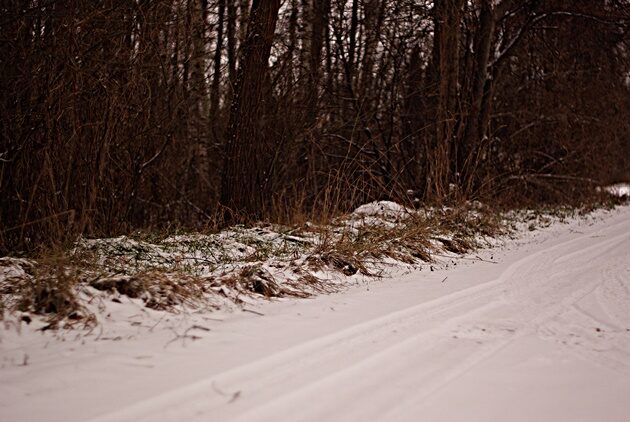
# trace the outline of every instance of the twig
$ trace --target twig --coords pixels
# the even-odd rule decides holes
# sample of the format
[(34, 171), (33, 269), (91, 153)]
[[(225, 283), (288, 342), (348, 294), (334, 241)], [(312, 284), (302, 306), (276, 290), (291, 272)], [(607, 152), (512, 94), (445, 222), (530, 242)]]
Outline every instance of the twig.
[(498, 262), (486, 260), (476, 255), (474, 256), (476, 257), (472, 258), (461, 256), (455, 256), (457, 257), (450, 256), (443, 254), (434, 253), (433, 256), (446, 258), (450, 258), (458, 260), (463, 260), (480, 261), (494, 264), (498, 264)]
[(255, 314), (260, 316), (264, 316), (264, 314), (259, 312), (255, 311), (245, 308), (242, 309), (243, 312), (247, 312)]
[(211, 331), (211, 329), (203, 326), (197, 325), (195, 324), (186, 330), (185, 333), (186, 335), (188, 332), (188, 331), (197, 329), (198, 330), (206, 331), (207, 332)]
[(175, 337), (166, 343), (164, 347), (165, 348), (172, 343), (178, 340), (178, 339), (182, 339), (182, 345), (186, 344), (185, 343), (185, 339), (189, 338), (190, 339), (194, 341), (194, 340), (198, 340), (202, 338), (202, 337), (194, 335), (191, 335), (187, 334), (189, 330), (193, 328), (194, 326), (188, 329), (183, 333), (185, 334), (178, 334), (175, 330), (171, 329), (175, 335)]
[(149, 332), (153, 332), (154, 329), (161, 323), (165, 316), (166, 315), (162, 315), (156, 323), (151, 327), (150, 326)]
[(75, 210), (73, 209), (57, 213), (41, 218), (24, 223), (17, 226), (11, 227), (0, 232), (4, 234), (15, 230), (22, 229), (26, 227), (46, 221), (55, 218), (70, 214), (74, 214)]
[(219, 389), (216, 385), (214, 381), (213, 381), (211, 385), (214, 390), (219, 394), (223, 396), (229, 396), (231, 397), (228, 403), (232, 403), (239, 398), (241, 394), (241, 390), (238, 390), (233, 393), (227, 393)]
[(474, 256), (480, 261), (494, 264), (498, 264), (498, 262), (493, 261), (484, 259), (482, 258), (477, 255)]

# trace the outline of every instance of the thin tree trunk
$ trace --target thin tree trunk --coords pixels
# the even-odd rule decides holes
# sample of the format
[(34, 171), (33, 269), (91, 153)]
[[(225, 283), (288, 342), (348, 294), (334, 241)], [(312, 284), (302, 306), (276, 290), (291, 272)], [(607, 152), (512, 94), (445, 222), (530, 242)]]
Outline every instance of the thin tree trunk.
[(209, 172), (209, 140), (207, 136), (207, 128), (209, 108), (205, 74), (206, 62), (205, 21), (207, 0), (189, 0), (189, 9), (192, 41), (190, 85), (191, 115), (189, 132), (193, 146), (190, 163), (191, 167), (191, 175), (195, 178), (188, 181), (190, 187), (199, 186), (198, 180), (207, 180)]
[(330, 0), (313, 0), (312, 11), (310, 15), (311, 21), (310, 43), (308, 51), (308, 73), (306, 95), (306, 127), (309, 128), (314, 124), (317, 114), (317, 110), (318, 90), (320, 78), (320, 63), (324, 36), (324, 32), (327, 22), (330, 5)]
[(221, 65), (222, 59), (223, 41), (226, 0), (219, 0), (218, 11), (217, 38), (214, 59), (214, 68), (213, 79), (211, 89), (211, 97), (210, 116), (213, 121), (216, 121), (219, 108), (220, 98), (220, 93)]
[(318, 112), (319, 90), (321, 75), (321, 61), (325, 30), (327, 26), (330, 6), (330, 0), (313, 0), (308, 16), (309, 22), (307, 61), (305, 68), (307, 69), (306, 80), (306, 86), (304, 91), (306, 108), (305, 109), (304, 130), (306, 134), (299, 147), (298, 159), (303, 177), (311, 178), (313, 176), (315, 156), (313, 152), (314, 141), (319, 138), (319, 134), (316, 128), (316, 124)]
[(370, 91), (373, 85), (374, 67), (376, 56), (376, 49), (381, 32), (385, 8), (387, 2), (382, 0), (379, 5), (379, 0), (366, 0), (364, 5), (365, 15), (365, 40), (361, 71), (360, 77), (358, 83), (357, 95), (359, 99), (363, 100)]
[(463, 138), (458, 148), (457, 165), (461, 175), (460, 179), (465, 193), (469, 193), (473, 179), (479, 153), (480, 143), (486, 135), (486, 126), (482, 114), (482, 108), (486, 108), (490, 105), (486, 103), (488, 99), (485, 92), (488, 87), (488, 70), (490, 51), (495, 24), (495, 19), (492, 0), (482, 0), (479, 21), (479, 26), (475, 44), (474, 64), (470, 102), (470, 109), (466, 121)]
[(236, 78), (236, 39), (235, 37), (237, 16), (235, 0), (227, 0), (227, 26), (226, 30), (227, 42), (228, 74), (230, 85), (229, 93), (233, 92), (234, 85)]
[(288, 43), (286, 57), (286, 66), (284, 73), (287, 75), (285, 79), (286, 83), (286, 91), (293, 89), (294, 77), (294, 63), (295, 49), (299, 50), (300, 48), (298, 44), (298, 15), (299, 7), (296, 0), (291, 0), (290, 7), (291, 12), (290, 13), (288, 25)]
[(358, 0), (352, 0), (351, 19), (351, 24), (349, 37), (348, 58), (348, 66), (350, 75), (353, 75), (355, 62), (356, 43), (358, 24)]
[[(240, 10), (239, 35), (239, 41), (241, 46), (243, 45), (248, 34), (247, 29), (248, 22), (250, 21), (249, 17), (250, 13), (250, 0), (240, 0), (239, 8)], [(253, 5), (252, 10), (253, 12)]]
[(451, 154), (455, 124), (458, 117), (457, 106), (459, 55), (459, 33), (463, 0), (440, 0), (434, 2), (434, 22), (435, 20), (433, 59), (438, 73), (435, 143), (429, 154), (429, 175), (426, 192), (430, 198), (439, 199), (446, 197), (449, 193)]

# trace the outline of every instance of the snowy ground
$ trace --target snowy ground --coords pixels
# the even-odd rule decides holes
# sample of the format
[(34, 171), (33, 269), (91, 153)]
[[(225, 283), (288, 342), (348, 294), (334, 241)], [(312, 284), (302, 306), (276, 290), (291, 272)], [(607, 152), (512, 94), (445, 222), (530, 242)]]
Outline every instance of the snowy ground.
[(522, 237), (450, 262), (440, 269), (406, 272), (386, 280), (357, 280), (356, 286), (340, 293), (299, 300), (278, 300), (272, 303), (252, 302), (243, 312), (170, 314), (153, 311), (130, 299), (110, 305), (111, 315), (90, 333), (76, 331), (38, 332), (34, 324), (18, 326), (6, 319), (0, 333), (0, 421), (270, 420), (289, 420), (568, 421), (627, 421), (630, 387), (630, 206), (612, 211), (599, 211), (590, 217), (523, 233)]

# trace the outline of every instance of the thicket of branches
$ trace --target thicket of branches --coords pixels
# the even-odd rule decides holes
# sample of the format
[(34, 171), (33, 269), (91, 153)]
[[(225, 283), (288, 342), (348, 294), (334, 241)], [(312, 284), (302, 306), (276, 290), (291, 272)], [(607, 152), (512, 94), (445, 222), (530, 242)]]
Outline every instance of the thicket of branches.
[(451, 199), (565, 200), (602, 183), (627, 175), (630, 131), (630, 6), (628, 0), (282, 0), (0, 0), (0, 252), (15, 252), (82, 235), (111, 235), (136, 229), (174, 225), (189, 227), (258, 218), (281, 220), (325, 215), (373, 199), (440, 201)]

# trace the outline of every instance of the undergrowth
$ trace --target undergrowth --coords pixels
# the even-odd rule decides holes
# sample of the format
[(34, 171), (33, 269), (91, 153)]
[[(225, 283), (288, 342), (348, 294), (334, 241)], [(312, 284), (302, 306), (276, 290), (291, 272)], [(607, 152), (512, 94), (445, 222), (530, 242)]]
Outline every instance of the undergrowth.
[(339, 290), (354, 276), (379, 276), (391, 266), (433, 264), (437, 256), (462, 254), (483, 246), (486, 239), (509, 234), (517, 221), (529, 223), (530, 229), (550, 224), (551, 220), (587, 213), (598, 207), (613, 207), (622, 202), (612, 199), (583, 207), (555, 207), (506, 212), (493, 210), (478, 203), (413, 210), (388, 202), (375, 203), (367, 212), (357, 212), (333, 219), (327, 224), (304, 223), (284, 226), (267, 224), (241, 225), (211, 234), (183, 233), (170, 236), (139, 236), (104, 239), (80, 239), (72, 248), (42, 255), (39, 259), (0, 258), (0, 319), (6, 312), (42, 315), (49, 323), (48, 328), (71, 327), (78, 325), (93, 326), (106, 301), (134, 300), (149, 308), (161, 311), (178, 312), (183, 309), (217, 309), (224, 303), (243, 303), (246, 297), (302, 297)]

